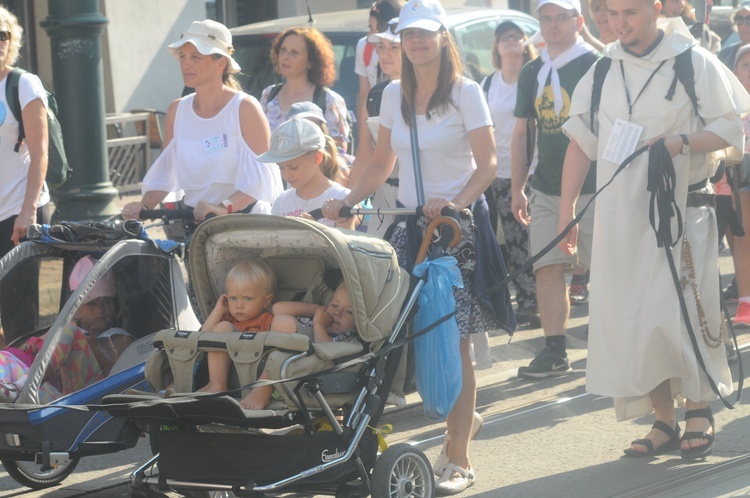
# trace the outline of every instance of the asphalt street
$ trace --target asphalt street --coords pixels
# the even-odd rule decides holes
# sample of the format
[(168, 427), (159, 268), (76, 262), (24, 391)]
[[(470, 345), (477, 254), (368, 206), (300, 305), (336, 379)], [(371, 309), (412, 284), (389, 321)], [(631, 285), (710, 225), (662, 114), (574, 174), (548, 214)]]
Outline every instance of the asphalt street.
[[(491, 336), (490, 343), (495, 362), (492, 369), (476, 371), (478, 387), (477, 410), (484, 418), (484, 426), (472, 443), (471, 454), (477, 477), (476, 485), (459, 496), (492, 497), (721, 497), (750, 496), (750, 406), (744, 403), (729, 411), (718, 402), (712, 404), (717, 424), (716, 451), (706, 461), (685, 463), (677, 453), (651, 458), (629, 459), (621, 456), (630, 441), (646, 434), (653, 420), (648, 417), (625, 423), (616, 423), (611, 400), (588, 394), (585, 390), (587, 311), (586, 305), (573, 307), (569, 324), (568, 351), (573, 371), (564, 376), (532, 382), (516, 378), (517, 367), (525, 365), (543, 345), (542, 330), (518, 330), (509, 344), (507, 335), (498, 333)], [(135, 448), (114, 454), (82, 459), (76, 470), (61, 486), (43, 491), (31, 491), (17, 484), (4, 472), (0, 470), (0, 497), (130, 497), (128, 475), (151, 455), (147, 439), (143, 438)], [(391, 423), (395, 430), (385, 438), (389, 445), (405, 442), (417, 445), (433, 462), (441, 450), (444, 426), (424, 417), (418, 395), (410, 394), (405, 408), (388, 408), (380, 424)], [(740, 329), (738, 337), (746, 370), (750, 369), (750, 331)], [(725, 253), (720, 260), (724, 275), (732, 274), (731, 258)], [(749, 388), (744, 386), (744, 399), (750, 396)], [(738, 373), (736, 363), (732, 370), (736, 381)]]

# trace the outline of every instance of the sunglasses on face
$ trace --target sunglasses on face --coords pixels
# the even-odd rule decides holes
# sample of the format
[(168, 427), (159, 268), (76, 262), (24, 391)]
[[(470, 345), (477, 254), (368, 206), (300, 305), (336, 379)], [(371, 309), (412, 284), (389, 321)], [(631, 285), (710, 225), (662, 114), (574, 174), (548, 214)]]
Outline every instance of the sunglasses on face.
[(2, 42), (9, 41), (11, 38), (11, 33), (8, 31), (0, 31), (0, 42)]
[(734, 19), (734, 23), (738, 26), (740, 26), (743, 24), (750, 25), (750, 16), (736, 16)]
[(525, 36), (519, 33), (508, 33), (500, 36), (497, 38), (502, 42), (511, 42), (509, 41), (519, 42), (523, 40)]

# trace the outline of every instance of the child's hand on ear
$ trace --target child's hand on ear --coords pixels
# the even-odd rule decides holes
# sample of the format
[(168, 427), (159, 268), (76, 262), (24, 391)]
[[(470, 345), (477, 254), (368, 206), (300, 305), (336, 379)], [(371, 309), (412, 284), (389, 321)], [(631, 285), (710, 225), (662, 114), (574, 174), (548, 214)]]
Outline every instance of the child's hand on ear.
[(313, 323), (322, 326), (327, 329), (333, 322), (333, 318), (323, 307), (316, 309), (315, 313), (313, 317)]

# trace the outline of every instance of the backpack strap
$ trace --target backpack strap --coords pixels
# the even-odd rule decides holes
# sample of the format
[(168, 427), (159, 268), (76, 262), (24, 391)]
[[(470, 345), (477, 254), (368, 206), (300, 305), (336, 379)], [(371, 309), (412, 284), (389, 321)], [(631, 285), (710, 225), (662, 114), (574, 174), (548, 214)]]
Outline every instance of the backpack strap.
[(695, 91), (695, 87), (694, 70), (692, 62), (692, 47), (675, 56), (674, 67), (675, 75), (665, 98), (671, 101), (676, 90), (676, 85), (678, 80), (681, 82), (686, 92), (692, 103), (695, 114), (705, 126), (705, 122), (699, 113), (699, 105), (698, 98)]
[(6, 89), (6, 100), (11, 111), (14, 117), (18, 122), (18, 138), (14, 148), (14, 152), (19, 152), (21, 144), (22, 144), (25, 137), (25, 133), (22, 116), (22, 112), (19, 95), (19, 84), (21, 75), (27, 71), (21, 69), (15, 68), (7, 74)]
[(275, 84), (271, 89), (268, 96), (268, 100), (269, 102), (273, 100), (278, 94), (281, 90), (284, 84), (282, 81), (281, 83)]
[(601, 57), (595, 64), (591, 98), (590, 119), (590, 127), (593, 132), (594, 130), (595, 116), (599, 109), (604, 81), (612, 63), (612, 59), (608, 57)]
[(326, 86), (317, 85), (314, 91), (313, 97), (312, 101), (320, 108), (324, 115), (327, 109), (327, 99), (326, 95), (328, 90)]
[(491, 85), (492, 80), (494, 76), (496, 73), (492, 72), (489, 76), (486, 77), (483, 85), (483, 89), (485, 96), (485, 97), (488, 101), (489, 96), (489, 92)]
[[(536, 121), (528, 118), (526, 126), (526, 136), (527, 168), (531, 167), (533, 161), (535, 148), (536, 148)], [(533, 81), (531, 96), (532, 94), (532, 101), (535, 100), (538, 86), (537, 78), (543, 64), (540, 57), (530, 62), (530, 74), (529, 78)], [(490, 89), (488, 85), (486, 89)]]

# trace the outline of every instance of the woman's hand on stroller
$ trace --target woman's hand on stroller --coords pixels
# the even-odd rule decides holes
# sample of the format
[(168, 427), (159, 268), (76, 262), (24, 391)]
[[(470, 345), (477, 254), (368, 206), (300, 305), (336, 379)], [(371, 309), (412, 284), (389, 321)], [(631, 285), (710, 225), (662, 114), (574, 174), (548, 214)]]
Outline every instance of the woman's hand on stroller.
[(428, 200), (421, 208), (422, 213), (428, 220), (432, 220), (444, 215), (443, 210), (446, 208), (450, 208), (456, 212), (459, 210), (454, 203), (445, 199), (439, 198), (434, 198)]
[(321, 210), (324, 217), (334, 221), (337, 223), (346, 223), (352, 217), (350, 212), (352, 208), (345, 201), (345, 199), (329, 199), (323, 203)]
[(200, 222), (215, 216), (223, 215), (228, 213), (227, 208), (221, 205), (209, 203), (204, 201), (200, 201), (193, 209), (193, 215), (195, 220)]
[(140, 219), (140, 213), (144, 206), (141, 201), (135, 201), (127, 204), (123, 207), (122, 214), (122, 219)]

